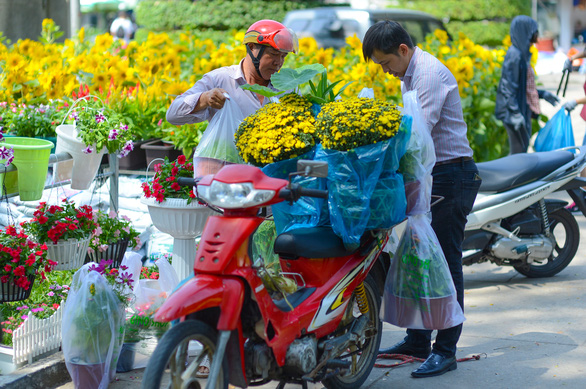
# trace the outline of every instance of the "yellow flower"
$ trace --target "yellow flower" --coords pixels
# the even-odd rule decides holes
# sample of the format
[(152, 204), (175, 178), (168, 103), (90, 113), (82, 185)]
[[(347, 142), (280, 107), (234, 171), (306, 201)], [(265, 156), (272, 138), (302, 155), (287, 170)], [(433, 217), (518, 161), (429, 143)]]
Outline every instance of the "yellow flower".
[(305, 98), (294, 93), (281, 97), (279, 103), (271, 103), (264, 106), (254, 114), (249, 116), (242, 121), (235, 135), (236, 145), (244, 161), (260, 166), (294, 157), (308, 151), (316, 143), (313, 136), (315, 121), (310, 109), (311, 103)]

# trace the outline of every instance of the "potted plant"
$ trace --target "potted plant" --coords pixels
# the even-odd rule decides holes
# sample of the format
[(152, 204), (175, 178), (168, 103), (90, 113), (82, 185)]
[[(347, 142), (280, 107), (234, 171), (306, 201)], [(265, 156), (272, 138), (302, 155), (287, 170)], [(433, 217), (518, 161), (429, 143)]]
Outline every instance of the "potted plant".
[(0, 301), (4, 302), (22, 300), (29, 297), (36, 275), (40, 275), (42, 281), (45, 277), (45, 272), (51, 272), (57, 263), (47, 258), (47, 246), (44, 244), (39, 244), (28, 238), (30, 237), (22, 230), (18, 231), (14, 226), (8, 226), (4, 230), (0, 230)]
[(3, 130), (6, 134), (12, 136), (42, 138), (55, 143), (56, 139), (55, 127), (62, 121), (66, 114), (69, 104), (63, 101), (55, 100), (44, 104), (32, 105), (34, 104), (18, 104), (14, 103), (8, 104), (5, 102), (0, 103), (0, 125), (4, 127)]
[(57, 177), (61, 180), (72, 178), (71, 187), (75, 189), (88, 189), (97, 172), (103, 155), (107, 151), (111, 154), (116, 153), (119, 157), (123, 157), (133, 150), (133, 139), (135, 135), (132, 130), (116, 112), (106, 107), (98, 97), (85, 94), (76, 100), (70, 109), (70, 113), (66, 119), (74, 124), (62, 124), (56, 128), (57, 138), (56, 153), (67, 152), (72, 156), (73, 160), (56, 164)]
[(140, 247), (141, 243), (139, 238), (139, 234), (132, 225), (131, 221), (128, 217), (123, 215), (119, 218), (115, 210), (108, 213), (99, 210), (94, 213), (94, 222), (98, 225), (94, 231), (90, 240), (86, 262), (98, 262), (103, 259), (109, 260), (113, 260), (112, 266), (117, 268), (120, 264), (128, 247), (135, 248)]
[(169, 127), (162, 130), (164, 135), (162, 139), (165, 142), (171, 142), (175, 148), (182, 151), (184, 156), (189, 159), (192, 155), (208, 125), (207, 120), (193, 125), (185, 125)]
[[(73, 273), (69, 271), (53, 271), (46, 274), (46, 280), (42, 282), (35, 282), (30, 289), (30, 296), (24, 301), (6, 302), (0, 305), (0, 316), (5, 320), (1, 323), (2, 329), (2, 336), (0, 340), (0, 368), (3, 374), (8, 374), (31, 360), (36, 360), (50, 353), (59, 351), (61, 345), (62, 303), (66, 299)], [(42, 342), (30, 342), (32, 336), (42, 340)]]
[(74, 276), (69, 295), (65, 304), (62, 329), (63, 337), (63, 352), (68, 370), (77, 388), (90, 388), (107, 387), (107, 383), (113, 379), (124, 336), (125, 309), (129, 306), (132, 300), (133, 292), (132, 275), (128, 273), (125, 266), (110, 269), (111, 261), (101, 261), (99, 265), (95, 263), (85, 264)]
[(167, 294), (160, 289), (158, 278), (159, 274), (158, 267), (156, 265), (149, 267), (142, 267), (140, 275), (140, 298), (137, 297), (136, 303), (131, 309), (127, 310), (124, 341), (117, 367), (117, 372), (125, 372), (134, 369), (135, 357), (137, 353), (143, 357), (149, 358), (152, 354), (159, 340), (168, 328), (168, 323), (156, 322), (153, 318), (156, 311), (166, 299)]
[(66, 270), (77, 269), (83, 264), (92, 234), (97, 227), (94, 221), (93, 208), (88, 205), (77, 207), (67, 200), (63, 200), (61, 205), (50, 205), (42, 201), (35, 211), (31, 220), (21, 223), (25, 231), (34, 237), (35, 241), (46, 245), (48, 258), (57, 262), (56, 270)]
[(112, 95), (109, 101), (108, 105), (122, 116), (133, 129), (135, 136), (134, 148), (126, 157), (122, 157), (119, 161), (119, 165), (120, 169), (131, 170), (143, 169), (147, 167), (147, 150), (141, 147), (144, 144), (163, 137), (162, 126), (165, 120), (166, 109), (168, 104), (165, 96), (155, 96), (151, 97), (146, 88), (141, 87), (138, 82), (135, 86), (127, 87), (121, 95)]
[(193, 164), (187, 161), (185, 155), (180, 155), (177, 160), (172, 162), (165, 158), (163, 162), (154, 166), (155, 174), (151, 182), (142, 183), (144, 197), (141, 201), (148, 206), (149, 213), (156, 228), (165, 233), (169, 234), (174, 237), (173, 252), (173, 265), (180, 279), (184, 278), (192, 271), (195, 255), (195, 238), (200, 235), (207, 219), (214, 211), (204, 205), (198, 203), (192, 187), (186, 186), (180, 186), (177, 182), (178, 177), (193, 177)]

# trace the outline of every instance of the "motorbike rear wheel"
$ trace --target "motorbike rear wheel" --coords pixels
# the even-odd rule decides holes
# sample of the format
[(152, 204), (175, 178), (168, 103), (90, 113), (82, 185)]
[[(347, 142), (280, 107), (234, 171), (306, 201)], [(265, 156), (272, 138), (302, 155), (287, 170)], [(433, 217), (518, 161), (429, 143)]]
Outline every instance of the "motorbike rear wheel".
[[(355, 389), (360, 387), (366, 380), (371, 372), (378, 355), (378, 350), (380, 346), (382, 334), (382, 322), (379, 317), (381, 302), (381, 298), (375, 279), (369, 274), (363, 283), (366, 294), (369, 309), (366, 314), (370, 320), (372, 325), (373, 335), (364, 339), (358, 346), (347, 350), (347, 354), (340, 355), (339, 359), (351, 359), (352, 365), (346, 374), (333, 376), (322, 381), (325, 387), (329, 389)], [(361, 315), (354, 294), (348, 306), (346, 317), (351, 319), (350, 322)], [(343, 320), (341, 325), (347, 325), (349, 321)]]
[(550, 277), (555, 275), (568, 266), (573, 259), (577, 251), (580, 240), (580, 234), (579, 227), (573, 215), (567, 209), (561, 208), (548, 214), (550, 226), (550, 230), (554, 238), (555, 247), (552, 253), (548, 259), (542, 263), (534, 263), (528, 266), (515, 266), (516, 270), (527, 277), (532, 278)]
[[(186, 320), (170, 328), (160, 340), (149, 361), (144, 374), (141, 387), (145, 389), (172, 388), (181, 388), (184, 384), (186, 388), (195, 389), (206, 388), (207, 378), (200, 378), (196, 376), (206, 356), (209, 360), (209, 367), (212, 364), (216, 349), (217, 331), (205, 323), (197, 320)], [(228, 389), (228, 370), (227, 359), (223, 358), (216, 389)]]

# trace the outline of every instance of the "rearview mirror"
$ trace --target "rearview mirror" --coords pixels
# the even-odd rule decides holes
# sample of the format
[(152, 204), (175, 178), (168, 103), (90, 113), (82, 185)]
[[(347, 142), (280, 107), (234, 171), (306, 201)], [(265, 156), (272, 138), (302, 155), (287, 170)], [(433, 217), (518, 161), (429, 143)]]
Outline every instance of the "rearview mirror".
[(309, 176), (314, 177), (324, 177), (324, 178), (328, 176), (328, 166), (327, 162), (322, 161), (304, 160), (299, 160), (297, 163), (297, 173), (301, 175)]

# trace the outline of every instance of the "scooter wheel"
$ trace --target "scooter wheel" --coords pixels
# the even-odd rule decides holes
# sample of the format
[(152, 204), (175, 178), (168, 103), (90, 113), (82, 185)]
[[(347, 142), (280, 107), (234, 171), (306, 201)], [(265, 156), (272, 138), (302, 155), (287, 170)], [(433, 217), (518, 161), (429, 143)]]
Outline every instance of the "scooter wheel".
[[(193, 389), (205, 388), (207, 382), (206, 367), (208, 370), (214, 358), (216, 347), (217, 332), (212, 327), (205, 323), (197, 320), (186, 320), (170, 328), (160, 340), (149, 361), (144, 374), (141, 388), (146, 389), (157, 389), (161, 387), (183, 387)], [(218, 379), (216, 389), (227, 389), (229, 380), (227, 358), (223, 359)], [(186, 377), (181, 376), (188, 370), (194, 373)], [(209, 362), (206, 364), (206, 356)]]
[(540, 264), (534, 263), (528, 266), (516, 266), (515, 268), (519, 273), (531, 278), (551, 277), (557, 274), (567, 267), (573, 259), (578, 249), (580, 238), (580, 232), (579, 227), (573, 215), (567, 209), (561, 208), (548, 214), (550, 226), (550, 230), (555, 240), (554, 250), (548, 259), (544, 261)]

